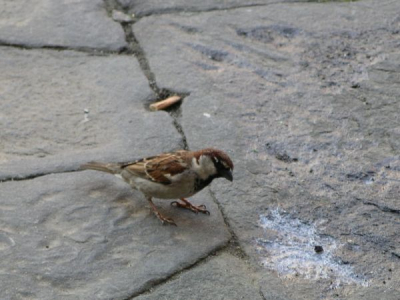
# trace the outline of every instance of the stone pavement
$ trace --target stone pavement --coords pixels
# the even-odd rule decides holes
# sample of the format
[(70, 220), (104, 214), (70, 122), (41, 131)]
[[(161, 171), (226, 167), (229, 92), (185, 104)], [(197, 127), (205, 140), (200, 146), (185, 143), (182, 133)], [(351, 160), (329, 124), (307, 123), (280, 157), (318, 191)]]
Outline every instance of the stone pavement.
[[(270, 300), (331, 299), (400, 299), (400, 2), (396, 0), (329, 1), (215, 0), (148, 0), (0, 1), (0, 299), (266, 299)], [(234, 183), (218, 180), (193, 198), (193, 202), (206, 204), (212, 215), (198, 215), (171, 207), (168, 201), (156, 201), (162, 211), (177, 222), (178, 227), (164, 226), (152, 215), (145, 199), (122, 181), (107, 174), (79, 170), (79, 165), (90, 160), (109, 161), (128, 161), (141, 157), (183, 148), (197, 149), (209, 146), (221, 148), (230, 154), (235, 164)], [(149, 112), (148, 104), (172, 94), (184, 96), (183, 104), (164, 112)]]

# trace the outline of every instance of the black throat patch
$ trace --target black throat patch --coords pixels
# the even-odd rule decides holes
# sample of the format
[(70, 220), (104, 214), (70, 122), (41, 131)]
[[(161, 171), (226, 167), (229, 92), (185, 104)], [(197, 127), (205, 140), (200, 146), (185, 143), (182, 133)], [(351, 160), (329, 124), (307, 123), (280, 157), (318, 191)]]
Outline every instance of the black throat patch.
[(200, 178), (196, 178), (194, 186), (194, 190), (196, 194), (198, 192), (200, 191), (211, 183), (216, 177), (217, 176), (210, 176), (210, 177), (205, 180), (204, 180)]

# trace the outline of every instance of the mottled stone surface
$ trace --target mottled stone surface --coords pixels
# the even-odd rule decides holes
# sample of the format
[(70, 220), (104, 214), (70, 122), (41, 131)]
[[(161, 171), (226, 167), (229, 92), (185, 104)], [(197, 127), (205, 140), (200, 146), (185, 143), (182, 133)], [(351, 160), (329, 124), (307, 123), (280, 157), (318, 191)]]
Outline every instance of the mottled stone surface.
[[(353, 3), (323, 3), (280, 4), (193, 15), (189, 14), (157, 16), (142, 19), (133, 28), (160, 86), (190, 93), (183, 102), (181, 122), (190, 147), (194, 149), (211, 146), (222, 148), (231, 154), (236, 165), (234, 186), (221, 181), (212, 188), (242, 246), (255, 262), (261, 262), (265, 251), (271, 251), (271, 243), (280, 250), (293, 241), (278, 235), (273, 226), (262, 228), (260, 222), (262, 215), (279, 225), (285, 215), (284, 224), (295, 233), (296, 226), (308, 225), (313, 234), (303, 245), (308, 249), (314, 249), (315, 238), (329, 237), (327, 257), (332, 260), (332, 273), (324, 277), (316, 271), (310, 260), (319, 260), (311, 250), (309, 260), (296, 260), (297, 250), (276, 258), (271, 264), (287, 281), (288, 297), (295, 299), (316, 299), (322, 297), (337, 297), (374, 299), (383, 290), (390, 300), (398, 293), (400, 261), (398, 257), (400, 209), (398, 200), (399, 166), (399, 120), (397, 115), (400, 109), (398, 81), (399, 65), (398, 32), (400, 3), (389, 1), (361, 1)], [(280, 269), (282, 257), (292, 262), (292, 270)]]
[(149, 294), (137, 297), (138, 300), (163, 299), (185, 300), (194, 299), (212, 300), (233, 299), (246, 299), (263, 300), (258, 289), (258, 284), (257, 280), (254, 276), (254, 271), (245, 263), (239, 259), (231, 255), (225, 253), (216, 257), (213, 257), (195, 268), (181, 273), (166, 284), (159, 288), (152, 290)]
[(211, 199), (207, 190), (194, 197), (193, 203), (205, 203), (211, 212), (211, 216), (199, 215), (170, 206), (168, 201), (154, 201), (165, 215), (173, 218), (179, 226), (163, 226), (150, 210), (146, 201), (139, 193), (132, 192), (130, 187), (112, 175), (91, 171), (85, 171), (66, 174), (49, 175), (26, 181), (0, 183), (0, 299), (125, 299), (148, 288), (179, 270), (189, 266), (212, 251), (226, 244), (230, 236), (217, 207)]
[[(0, 45), (0, 67), (0, 182), (0, 201), (0, 299), (265, 299), (272, 300), (329, 299), (398, 300), (400, 292), (400, 206), (399, 202), (400, 164), (400, 98), (399, 1), (388, 0), (338, 1), (168, 1), (97, 0), (93, 1), (10, 1), (0, 0)], [(235, 164), (234, 183), (218, 180), (191, 200), (196, 204), (206, 204), (212, 215), (199, 215), (169, 206), (169, 201), (154, 200), (162, 213), (176, 221), (178, 227), (161, 225), (142, 195), (114, 176), (93, 171), (75, 172), (82, 163), (92, 160), (107, 161), (126, 161), (184, 147), (187, 143), (191, 149), (215, 147), (228, 151)], [(186, 96), (178, 110), (168, 112), (149, 112), (147, 105), (158, 96), (176, 93)], [(133, 35), (127, 23), (134, 13)], [(25, 50), (33, 47), (50, 49)], [(58, 51), (65, 48), (79, 51)]]
[(31, 50), (22, 50), (0, 47), (0, 85), (2, 89), (0, 96), (0, 125), (2, 129), (0, 133), (0, 179), (23, 177), (51, 172), (76, 169), (82, 163), (93, 160), (110, 161), (125, 161), (178, 148), (181, 138), (174, 128), (171, 119), (166, 112), (151, 113), (145, 109), (145, 102), (150, 98), (155, 97), (148, 86), (148, 82), (142, 73), (135, 58), (127, 56), (95, 56), (69, 51)]
[(0, 3), (1, 8), (0, 13), (0, 43), (5, 44), (16, 44), (34, 47), (52, 46), (74, 48), (94, 48), (98, 50), (107, 50), (116, 51), (121, 49), (126, 46), (125, 37), (124, 33), (120, 25), (107, 16), (107, 12), (103, 0), (76, 0), (72, 1), (66, 0), (37, 0), (33, 1), (21, 0), (1, 0)]

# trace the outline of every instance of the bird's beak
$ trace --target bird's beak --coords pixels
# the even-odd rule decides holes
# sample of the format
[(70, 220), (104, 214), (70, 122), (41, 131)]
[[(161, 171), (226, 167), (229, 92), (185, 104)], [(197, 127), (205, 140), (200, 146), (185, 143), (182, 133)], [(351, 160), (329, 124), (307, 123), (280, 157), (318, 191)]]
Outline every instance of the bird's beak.
[(221, 170), (220, 173), (221, 177), (223, 177), (228, 180), (232, 182), (233, 180), (233, 176), (231, 170), (223, 169), (225, 170)]

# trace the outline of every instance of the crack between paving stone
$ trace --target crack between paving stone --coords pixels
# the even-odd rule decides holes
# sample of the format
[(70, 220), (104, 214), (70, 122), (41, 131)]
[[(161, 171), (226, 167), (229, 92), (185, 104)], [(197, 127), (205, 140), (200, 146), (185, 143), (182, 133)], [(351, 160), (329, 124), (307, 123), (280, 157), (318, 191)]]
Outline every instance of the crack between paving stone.
[(400, 254), (393, 252), (391, 252), (392, 256), (396, 257), (396, 258), (400, 259)]
[(260, 295), (262, 300), (267, 300), (262, 291), (261, 285), (259, 289), (259, 293)]
[[(150, 66), (144, 51), (142, 47), (134, 34), (132, 27), (138, 20), (137, 19), (130, 22), (120, 22), (114, 21), (121, 25), (123, 30), (125, 34), (125, 39), (128, 45), (127, 49), (125, 49), (125, 53), (129, 54), (133, 54), (137, 59), (141, 69), (148, 81), (150, 87), (157, 96), (159, 96), (161, 92), (160, 88), (157, 86), (154, 73), (151, 71)], [(119, 11), (125, 14), (129, 14), (129, 12), (125, 9), (115, 0), (104, 0), (106, 9), (111, 19), (112, 11), (115, 10)]]
[[(155, 75), (151, 70), (150, 65), (143, 48), (140, 44), (135, 35), (132, 28), (139, 19), (138, 17), (137, 19), (131, 22), (120, 22), (125, 34), (125, 38), (128, 45), (125, 53), (134, 55), (138, 61), (140, 68), (147, 79), (150, 88), (156, 95), (158, 100), (162, 100), (173, 95), (178, 95), (182, 97), (181, 103), (184, 97), (188, 96), (188, 93), (183, 93), (175, 92), (165, 89), (159, 88), (156, 82)], [(166, 110), (173, 120), (173, 125), (182, 138), (182, 148), (185, 150), (189, 150), (187, 139), (182, 126), (179, 121), (182, 112), (181, 112), (180, 104), (167, 110)], [(104, 0), (107, 12), (111, 17), (113, 9), (114, 10), (120, 11), (125, 14), (129, 14), (126, 8), (125, 10), (116, 0)]]
[[(248, 257), (241, 248), (236, 235), (230, 226), (219, 203), (210, 189), (209, 190), (213, 201), (217, 204), (231, 237), (231, 239), (227, 241), (227, 243), (220, 246), (188, 266), (178, 271), (163, 278), (151, 281), (145, 285), (142, 289), (124, 300), (131, 300), (141, 295), (151, 293), (153, 289), (166, 283), (172, 280), (184, 272), (188, 271), (202, 263), (212, 256), (218, 255), (224, 251), (228, 251), (232, 254), (235, 254), (242, 259)], [(158, 98), (162, 99), (170, 94), (170, 91), (164, 89), (160, 89), (157, 84), (154, 73), (151, 71), (149, 63), (142, 47), (134, 34), (132, 27), (139, 19), (139, 18), (133, 22), (122, 22), (120, 23), (125, 33), (126, 40), (128, 44), (128, 49), (126, 50), (128, 54), (134, 54), (138, 61), (141, 69), (148, 81), (150, 87), (157, 96)], [(182, 112), (180, 106), (168, 112), (173, 120), (173, 125), (181, 136), (184, 150), (189, 150), (187, 139), (182, 126), (179, 121)], [(105, 0), (106, 8), (110, 14), (115, 9), (127, 13), (115, 0)], [(182, 98), (188, 95), (181, 94)]]
[(185, 150), (189, 150), (189, 149), (186, 137), (182, 127), (178, 120), (178, 119), (175, 118), (171, 116), (173, 119), (173, 124), (175, 128), (181, 136), (182, 140), (183, 147), (181, 147)]
[[(285, 1), (287, 2), (275, 1), (277, 2), (265, 3), (259, 3), (240, 5), (222, 8), (214, 7), (215, 8), (204, 9), (188, 8), (190, 9), (180, 8), (168, 8), (159, 10), (155, 10), (151, 12), (140, 14), (136, 16), (136, 19), (139, 19), (152, 16), (153, 15), (166, 15), (170, 14), (191, 13), (205, 13), (219, 11), (226, 11), (240, 9), (244, 8), (259, 7), (264, 7), (272, 5), (281, 4), (304, 3), (308, 3), (304, 1)], [(133, 11), (134, 13), (134, 8)]]
[[(159, 88), (156, 82), (155, 76), (150, 67), (149, 63), (145, 54), (145, 52), (134, 34), (132, 27), (135, 24), (125, 23), (120, 23), (123, 28), (126, 36), (126, 40), (128, 44), (130, 49), (130, 53), (134, 54), (138, 61), (141, 69), (143, 73), (148, 80), (149, 86), (156, 95), (158, 99), (156, 100), (162, 100), (174, 94), (182, 97), (181, 103), (184, 99), (188, 94), (181, 93), (175, 93), (171, 91), (164, 89)], [(179, 121), (182, 112), (181, 112), (180, 104), (174, 108), (166, 110), (170, 116), (173, 120), (173, 125), (177, 131), (180, 135), (182, 140), (182, 149), (189, 150), (187, 139), (182, 126)]]
[(204, 256), (200, 258), (193, 263), (163, 278), (158, 279), (151, 281), (144, 286), (141, 290), (128, 297), (122, 300), (132, 300), (137, 297), (143, 295), (149, 294), (153, 292), (153, 290), (171, 281), (172, 281), (183, 273), (187, 272), (193, 269), (199, 265), (208, 261), (211, 257), (215, 257), (226, 251), (227, 248), (229, 248), (229, 240), (227, 243), (220, 246), (210, 252)]
[(381, 205), (368, 201), (366, 201), (356, 198), (357, 200), (361, 200), (364, 205), (367, 205), (374, 206), (383, 212), (386, 212), (394, 214), (399, 214), (400, 216), (400, 209), (395, 209), (385, 206)]
[[(162, 278), (157, 279), (150, 281), (143, 286), (140, 290), (126, 298), (122, 300), (132, 300), (140, 296), (152, 293), (156, 289), (176, 279), (176, 278), (184, 273), (189, 271), (206, 262), (213, 257), (216, 257), (226, 252), (239, 258), (248, 260), (249, 258), (247, 254), (241, 248), (236, 235), (233, 231), (228, 222), (225, 216), (222, 208), (211, 189), (209, 188), (209, 192), (213, 200), (217, 205), (220, 211), (223, 218), (225, 224), (231, 236), (231, 237), (226, 243), (219, 246), (189, 265), (173, 273)], [(263, 298), (265, 297), (261, 294)]]
[(15, 48), (25, 50), (43, 50), (66, 51), (72, 51), (81, 52), (93, 55), (99, 56), (114, 55), (127, 53), (125, 47), (115, 51), (110, 50), (106, 49), (97, 48), (83, 47), (70, 47), (58, 45), (45, 45), (39, 46), (15, 43), (11, 43), (4, 41), (0, 41), (0, 47), (4, 47)]
[[(236, 246), (236, 236), (228, 226), (228, 230), (231, 234), (232, 238), (225, 243), (217, 247), (202, 257), (201, 257), (191, 264), (163, 278), (158, 279), (148, 282), (142, 289), (130, 296), (123, 300), (131, 300), (141, 295), (148, 294), (152, 292), (152, 290), (173, 280), (178, 276), (183, 273), (189, 271), (194, 268), (206, 261), (211, 257), (217, 256), (226, 251), (228, 251), (231, 255), (238, 251), (231, 248)], [(14, 181), (18, 181), (31, 180), (40, 177), (53, 174), (68, 173), (77, 172), (83, 170), (77, 169), (76, 170), (62, 171), (58, 172), (42, 173), (19, 178), (7, 178), (3, 180), (0, 180), (0, 183)], [(226, 224), (225, 217), (224, 219)], [(234, 241), (234, 243), (231, 242)]]
[[(160, 287), (174, 280), (178, 277), (202, 264), (206, 262), (213, 257), (216, 257), (224, 253), (228, 253), (240, 259), (250, 260), (248, 256), (241, 248), (236, 235), (233, 231), (228, 222), (225, 216), (222, 208), (211, 189), (208, 189), (211, 196), (213, 200), (216, 204), (221, 212), (224, 222), (232, 238), (224, 244), (211, 251), (207, 254), (188, 266), (177, 271), (163, 278), (151, 281), (147, 284), (139, 291), (128, 297), (122, 300), (132, 300), (140, 296), (150, 294), (155, 290)], [(265, 298), (261, 291), (261, 286), (260, 288), (260, 294), (263, 300)]]
[(211, 189), (212, 188), (208, 188), (211, 197), (221, 213), (222, 216), (225, 224), (231, 236), (231, 238), (228, 243), (232, 254), (242, 259), (244, 259), (248, 260), (249, 258), (242, 248), (239, 242), (239, 240), (236, 234), (233, 230), (228, 220), (223, 207), (217, 199), (214, 193)]
[(82, 171), (84, 170), (78, 169), (72, 169), (70, 170), (57, 171), (53, 172), (41, 173), (33, 174), (21, 177), (12, 177), (0, 179), (0, 183), (14, 181), (19, 181), (32, 180), (41, 177), (54, 174), (72, 173)]
[(32, 174), (30, 175), (18, 177), (6, 177), (2, 179), (0, 179), (0, 183), (10, 182), (31, 180), (48, 175), (56, 174), (69, 173), (84, 171), (80, 169), (72, 169), (70, 170), (66, 170), (53, 172), (43, 173)]
[(157, 96), (159, 97), (161, 93), (161, 89), (157, 86), (154, 73), (151, 71), (150, 66), (144, 51), (137, 39), (134, 33), (132, 28), (133, 24), (127, 23), (120, 23), (125, 33), (127, 44), (128, 42), (128, 51), (127, 49), (128, 54), (134, 54), (138, 61), (141, 69), (148, 81), (150, 87)]

